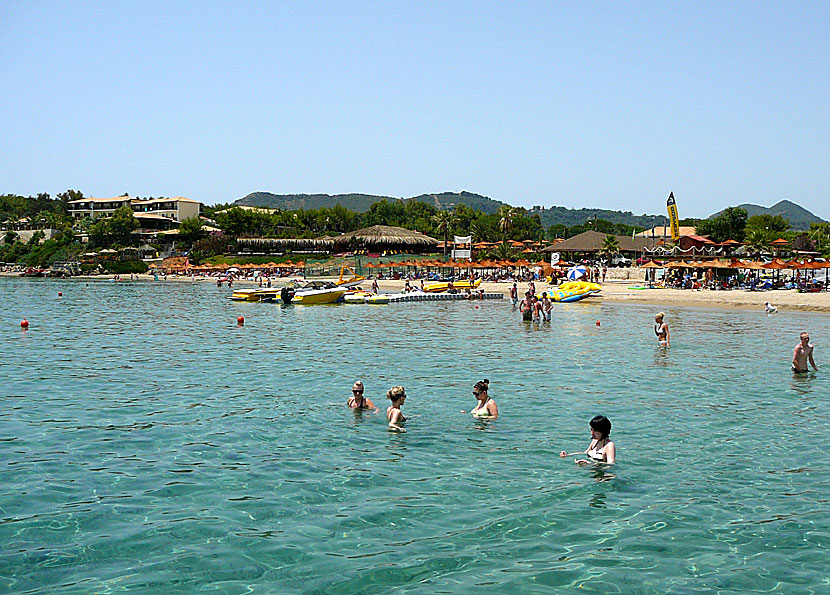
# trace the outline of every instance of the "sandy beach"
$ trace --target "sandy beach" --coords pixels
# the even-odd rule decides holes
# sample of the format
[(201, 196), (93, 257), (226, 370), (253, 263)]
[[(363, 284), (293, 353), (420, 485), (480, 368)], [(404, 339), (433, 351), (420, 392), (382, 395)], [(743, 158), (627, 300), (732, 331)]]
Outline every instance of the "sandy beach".
[[(643, 286), (642, 282), (633, 280), (609, 280), (602, 285), (602, 296), (589, 299), (608, 302), (652, 304), (656, 307), (697, 307), (722, 309), (763, 310), (765, 301), (769, 301), (781, 311), (802, 311), (830, 313), (830, 292), (810, 293), (799, 293), (794, 290), (757, 291), (733, 290), (721, 291), (666, 289), (662, 288), (648, 289), (633, 289)], [(383, 279), (378, 281), (380, 291), (389, 293), (402, 292), (406, 280), (391, 280)], [(498, 292), (508, 296), (512, 283), (500, 282), (483, 282), (480, 288), (487, 292)], [(168, 276), (166, 280), (160, 278), (158, 282), (216, 282), (214, 277), (198, 277)], [(70, 283), (86, 280), (112, 279), (113, 275), (73, 277), (62, 281)], [(546, 283), (536, 282), (537, 292), (555, 288)], [(235, 285), (257, 285), (253, 280), (235, 280)], [(139, 281), (153, 281), (153, 275), (136, 275)], [(287, 277), (273, 280), (279, 286), (296, 277)], [(518, 283), (521, 297), (527, 289), (527, 282)], [(19, 277), (17, 273), (3, 272), (0, 276)], [(369, 289), (371, 281), (363, 282), (364, 289)], [(121, 282), (129, 283), (129, 277), (122, 277)], [(325, 277), (320, 279), (336, 281), (334, 277)], [(411, 281), (412, 286), (418, 287), (418, 281)]]

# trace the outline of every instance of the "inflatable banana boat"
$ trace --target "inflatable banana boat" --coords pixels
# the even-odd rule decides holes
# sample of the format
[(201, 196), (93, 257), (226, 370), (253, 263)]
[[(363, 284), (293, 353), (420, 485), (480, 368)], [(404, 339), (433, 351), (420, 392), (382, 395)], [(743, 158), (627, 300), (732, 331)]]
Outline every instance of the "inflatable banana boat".
[(574, 281), (561, 284), (555, 289), (545, 291), (537, 294), (538, 299), (542, 299), (542, 293), (546, 293), (552, 301), (565, 303), (578, 301), (592, 295), (598, 295), (601, 291), (601, 287), (599, 284), (582, 281)]
[(452, 290), (466, 291), (468, 289), (474, 289), (479, 287), (482, 281), (481, 279), (477, 279), (473, 282), (464, 280), (453, 282), (437, 282), (425, 284), (423, 290), (428, 293), (434, 293)]

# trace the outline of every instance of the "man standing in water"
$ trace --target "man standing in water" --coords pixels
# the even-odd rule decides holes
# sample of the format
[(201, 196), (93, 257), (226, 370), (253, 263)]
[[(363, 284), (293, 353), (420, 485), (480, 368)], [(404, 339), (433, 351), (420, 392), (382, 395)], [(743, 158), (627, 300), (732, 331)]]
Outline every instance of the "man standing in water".
[(814, 348), (813, 344), (809, 343), (809, 334), (803, 331), (800, 335), (800, 342), (795, 346), (792, 363), (792, 371), (795, 373), (808, 373), (808, 361), (815, 371), (819, 371), (813, 359), (813, 352)]
[(524, 298), (520, 304), (519, 309), (521, 314), (524, 321), (531, 321), (533, 314), (533, 307), (532, 294), (528, 291), (527, 291)]
[(512, 303), (514, 307), (517, 305), (518, 300), (518, 296), (517, 283), (516, 285), (515, 281), (510, 289), (510, 296)]

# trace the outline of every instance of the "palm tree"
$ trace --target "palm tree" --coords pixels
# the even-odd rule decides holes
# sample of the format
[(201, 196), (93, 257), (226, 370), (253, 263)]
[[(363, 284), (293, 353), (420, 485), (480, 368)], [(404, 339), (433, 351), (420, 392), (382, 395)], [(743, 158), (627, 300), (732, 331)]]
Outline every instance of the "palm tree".
[(504, 205), (498, 209), (499, 225), (503, 234), (503, 241), (504, 241), (512, 225), (513, 218), (517, 215), (517, 211), (515, 208), (508, 205)]
[(491, 257), (497, 260), (510, 260), (515, 258), (516, 254), (512, 247), (506, 242), (501, 242), (503, 243), (497, 245), (490, 251)]
[(608, 234), (604, 239), (601, 247), (599, 251), (601, 255), (608, 257), (612, 256), (620, 251), (619, 243), (617, 239), (614, 235)]
[(443, 233), (444, 243), (444, 261), (447, 257), (447, 249), (448, 237), (453, 225), (457, 220), (456, 214), (451, 211), (442, 211), (437, 212), (432, 218), (436, 225), (437, 231)]
[(749, 230), (745, 238), (745, 242), (748, 246), (749, 250), (758, 254), (765, 250), (769, 250), (770, 246), (771, 235), (765, 230), (757, 228), (754, 228)]

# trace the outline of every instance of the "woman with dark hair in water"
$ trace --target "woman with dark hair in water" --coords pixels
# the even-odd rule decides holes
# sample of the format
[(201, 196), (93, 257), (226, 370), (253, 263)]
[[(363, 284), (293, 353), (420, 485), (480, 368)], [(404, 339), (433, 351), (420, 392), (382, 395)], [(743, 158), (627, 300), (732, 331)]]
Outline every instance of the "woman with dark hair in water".
[(565, 457), (586, 454), (590, 459), (575, 459), (575, 464), (586, 464), (590, 462), (600, 462), (610, 464), (615, 463), (616, 457), (615, 445), (609, 438), (611, 427), (611, 423), (609, 419), (602, 415), (598, 415), (591, 419), (589, 423), (591, 434), (591, 441), (587, 449), (582, 452), (568, 453), (565, 451), (560, 452), (560, 457)]
[(476, 383), (473, 388), (473, 394), (478, 401), (475, 408), (469, 412), (474, 416), (481, 418), (494, 418), (499, 415), (496, 403), (488, 394), (489, 384), (489, 379), (484, 379)]

